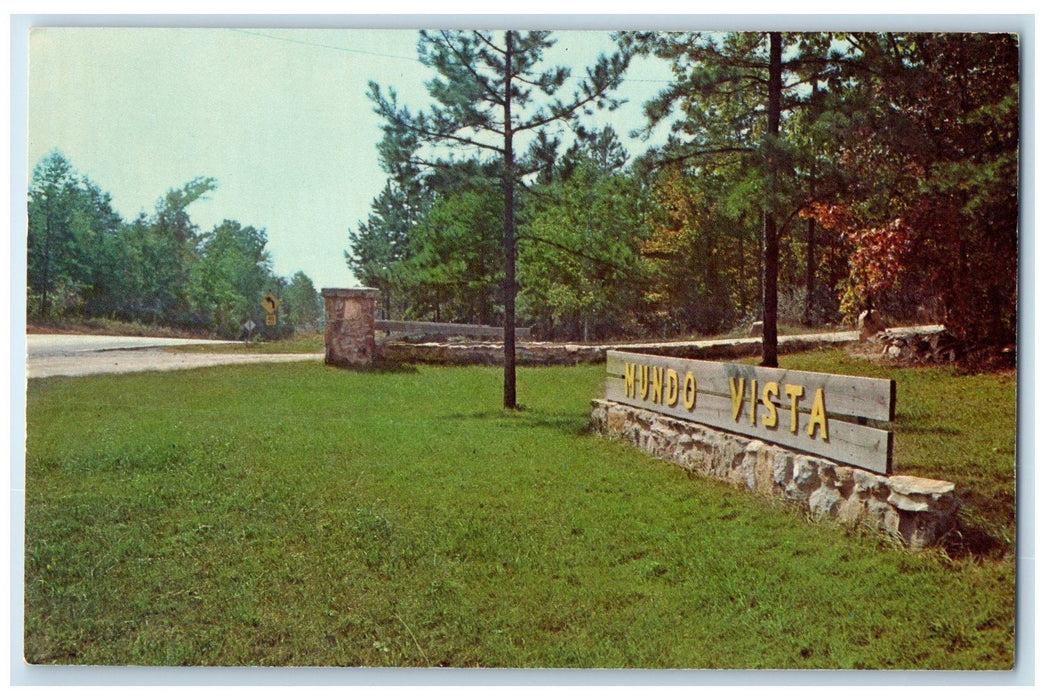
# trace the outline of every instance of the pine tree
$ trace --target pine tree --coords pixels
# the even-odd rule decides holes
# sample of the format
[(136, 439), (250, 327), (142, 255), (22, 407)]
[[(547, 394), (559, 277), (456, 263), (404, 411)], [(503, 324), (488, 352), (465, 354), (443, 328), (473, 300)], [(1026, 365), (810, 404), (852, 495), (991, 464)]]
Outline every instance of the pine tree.
[(42, 159), (34, 170), (28, 195), (27, 268), (28, 296), (31, 315), (46, 316), (65, 313), (67, 304), (81, 305), (88, 310), (93, 306), (105, 306), (121, 270), (114, 262), (114, 246), (122, 221), (111, 205), (111, 197), (85, 176), (80, 176), (61, 152), (53, 151)]
[(548, 31), (506, 31), (500, 36), (488, 31), (421, 31), (418, 46), (420, 61), (439, 74), (426, 85), (434, 102), (429, 111), (413, 114), (399, 104), (393, 91), (386, 96), (377, 84), (371, 83), (369, 92), (378, 113), (389, 123), (406, 129), (428, 144), (488, 154), (499, 166), (503, 201), (503, 224), (504, 388), (503, 403), (506, 408), (516, 408), (515, 336), (517, 283), (516, 278), (516, 229), (515, 188), (523, 169), (517, 161), (520, 137), (543, 130), (556, 122), (571, 122), (594, 107), (617, 105), (606, 94), (619, 85), (627, 64), (627, 53), (616, 54), (612, 58), (600, 57), (567, 100), (556, 97), (570, 76), (567, 67), (542, 67), (545, 51), (554, 45)]
[(645, 107), (648, 124), (646, 132), (667, 119), (672, 121), (672, 133), (666, 145), (652, 156), (656, 167), (687, 167), (699, 172), (719, 171), (730, 185), (724, 202), (733, 209), (747, 208), (762, 212), (761, 276), (763, 331), (763, 364), (774, 367), (777, 362), (777, 317), (781, 234), (808, 201), (810, 180), (816, 170), (808, 165), (813, 158), (792, 139), (790, 132), (797, 110), (808, 110), (813, 103), (811, 87), (835, 74), (840, 57), (831, 47), (831, 35), (736, 32), (722, 34), (641, 32), (617, 35), (623, 48), (669, 60), (676, 79)]

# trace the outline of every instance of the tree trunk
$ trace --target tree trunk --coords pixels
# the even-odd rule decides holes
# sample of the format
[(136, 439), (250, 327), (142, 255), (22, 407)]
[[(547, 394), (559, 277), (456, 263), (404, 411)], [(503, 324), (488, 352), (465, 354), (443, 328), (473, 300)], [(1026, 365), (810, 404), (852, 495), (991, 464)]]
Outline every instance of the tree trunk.
[[(813, 325), (813, 307), (815, 299), (816, 281), (816, 221), (811, 217), (808, 221), (806, 253), (806, 278), (805, 282), (806, 294), (803, 312), (803, 325), (808, 327)], [(816, 164), (814, 158), (809, 185), (810, 200), (815, 202), (816, 190)], [(814, 77), (811, 84), (812, 91), (811, 102), (815, 105), (818, 101), (818, 80)]]
[(813, 325), (813, 306), (815, 298), (816, 271), (815, 248), (816, 222), (811, 217), (808, 221), (806, 255), (806, 295), (803, 313), (803, 324), (808, 327)]
[(42, 294), (41, 315), (46, 319), (48, 315), (48, 295), (50, 283), (50, 261), (51, 257), (50, 248), (52, 232), (51, 219), (50, 202), (48, 202), (48, 208), (46, 212), (45, 225), (44, 252), (44, 266), (43, 275)]
[(503, 241), (505, 260), (504, 299), (505, 309), (504, 332), (504, 390), (503, 403), (505, 408), (514, 410), (517, 406), (516, 391), (515, 305), (516, 295), (515, 272), (516, 253), (514, 207), (514, 168), (513, 137), (511, 107), (512, 65), (513, 54), (512, 35), (510, 31), (506, 31), (504, 117), (504, 168), (503, 179), (504, 201), (504, 237)]
[(768, 109), (768, 136), (770, 140), (767, 159), (768, 173), (767, 204), (765, 210), (764, 249), (763, 312), (763, 351), (762, 366), (778, 367), (777, 338), (777, 295), (779, 252), (779, 241), (774, 209), (778, 160), (776, 156), (776, 140), (779, 134), (779, 125), (781, 109), (782, 75), (781, 57), (782, 51), (781, 32), (770, 32), (769, 92)]

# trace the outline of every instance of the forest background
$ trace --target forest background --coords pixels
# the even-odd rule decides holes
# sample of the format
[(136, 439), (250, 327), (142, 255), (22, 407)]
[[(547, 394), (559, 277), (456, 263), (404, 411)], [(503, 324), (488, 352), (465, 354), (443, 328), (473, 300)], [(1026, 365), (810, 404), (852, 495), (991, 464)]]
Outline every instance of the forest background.
[[(618, 53), (572, 76), (543, 59), (556, 33), (455, 32), (420, 35), (418, 55), (442, 76), (428, 84), (431, 106), (413, 113), (395, 101), (394, 86), (371, 85), (371, 101), (386, 123), (377, 155), (389, 179), (366, 218), (347, 231), (345, 261), (360, 283), (380, 289), (385, 317), (503, 324), (508, 296), (518, 292), (517, 320), (542, 338), (579, 340), (720, 333), (764, 318), (768, 220), (779, 241), (779, 314), (783, 322), (810, 325), (847, 322), (872, 305), (892, 320), (937, 320), (968, 346), (1015, 344), (1017, 290), (1020, 54), (1017, 35), (980, 33), (783, 33), (778, 70), (771, 59), (771, 32), (615, 34)], [(236, 335), (245, 320), (261, 313), (258, 301), (266, 291), (278, 291), (289, 324), (314, 327), (322, 312), (314, 285), (303, 271), (284, 279), (273, 274), (265, 230), (230, 220), (203, 232), (189, 217), (188, 207), (217, 186), (213, 178), (198, 177), (160, 197), (153, 212), (125, 222), (112, 208), (110, 196), (55, 151), (35, 166), (29, 191), (27, 310), (30, 320), (100, 316)], [(633, 125), (638, 132), (668, 125), (667, 141), (641, 154), (627, 153), (613, 128), (599, 124), (600, 108), (612, 109), (614, 86), (637, 55), (670, 64), (672, 79), (645, 107), (646, 122)], [(496, 98), (507, 88), (527, 130), (512, 133), (514, 161), (506, 174), (503, 119)], [(510, 70), (478, 54), (484, 43), (501, 47), (509, 33), (528, 49)], [(505, 220), (510, 210), (517, 253), (515, 281), (506, 272)], [(779, 76), (779, 104), (772, 105), (774, 72)], [(452, 147), (434, 135), (455, 134)]]

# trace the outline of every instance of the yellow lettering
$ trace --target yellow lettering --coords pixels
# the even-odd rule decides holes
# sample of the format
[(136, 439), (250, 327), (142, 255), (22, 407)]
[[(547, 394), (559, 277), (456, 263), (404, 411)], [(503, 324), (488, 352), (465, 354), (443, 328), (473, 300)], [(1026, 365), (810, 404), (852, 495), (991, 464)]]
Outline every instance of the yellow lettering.
[(641, 397), (643, 400), (647, 399), (649, 392), (649, 368), (646, 364), (639, 366), (639, 390), (641, 393)]
[[(734, 421), (738, 421), (745, 392), (745, 379), (741, 377), (730, 376), (730, 387)], [(739, 379), (739, 385), (736, 383)]]
[(756, 412), (758, 400), (757, 398), (758, 392), (758, 381), (752, 378), (751, 384), (752, 388), (750, 406), (750, 419), (752, 427), (756, 425)]
[(626, 396), (634, 398), (635, 396), (635, 373), (636, 367), (635, 363), (625, 363), (624, 384), (624, 392)]
[(674, 369), (666, 369), (667, 386), (665, 399), (668, 406), (675, 406), (678, 401), (678, 391), (679, 387), (678, 374)]
[(791, 415), (790, 426), (790, 431), (796, 435), (798, 428), (798, 413), (797, 409), (798, 401), (804, 394), (804, 387), (800, 385), (785, 384), (785, 393), (790, 399), (790, 411)]
[(687, 371), (684, 380), (683, 400), (685, 408), (691, 411), (694, 409), (696, 402), (696, 385), (695, 378), (692, 372)]
[(655, 403), (663, 401), (664, 372), (662, 367), (654, 367), (653, 371), (652, 394), (651, 401)]
[(828, 430), (824, 398), (823, 387), (816, 389), (813, 406), (810, 416), (808, 430), (809, 437), (814, 438), (816, 426), (820, 426), (821, 439), (826, 442), (828, 441)]
[(762, 422), (765, 427), (770, 428), (775, 428), (778, 422), (777, 409), (770, 397), (774, 397), (779, 398), (779, 384), (776, 382), (768, 382), (763, 389), (762, 398), (762, 402), (765, 407), (769, 411), (768, 415), (762, 417)]

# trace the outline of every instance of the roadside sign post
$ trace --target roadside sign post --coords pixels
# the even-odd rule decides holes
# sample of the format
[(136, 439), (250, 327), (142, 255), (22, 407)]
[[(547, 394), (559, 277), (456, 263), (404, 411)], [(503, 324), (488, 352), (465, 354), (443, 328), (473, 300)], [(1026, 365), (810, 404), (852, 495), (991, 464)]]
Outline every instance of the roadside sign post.
[(266, 312), (266, 326), (277, 326), (277, 310), (280, 304), (279, 300), (273, 292), (268, 292), (261, 301), (262, 306)]
[(256, 326), (256, 325), (252, 319), (248, 319), (243, 326), (247, 333), (246, 340), (246, 344), (250, 344), (251, 334), (252, 332)]

